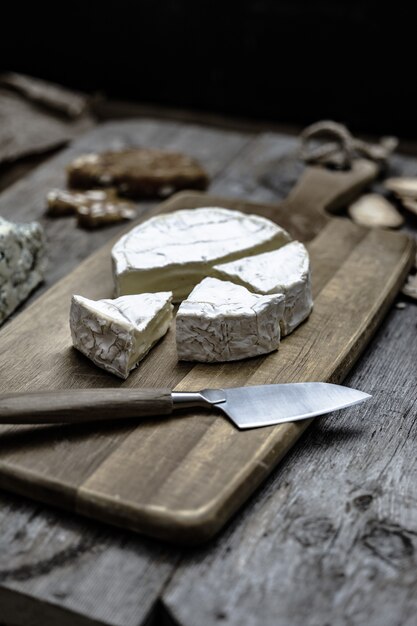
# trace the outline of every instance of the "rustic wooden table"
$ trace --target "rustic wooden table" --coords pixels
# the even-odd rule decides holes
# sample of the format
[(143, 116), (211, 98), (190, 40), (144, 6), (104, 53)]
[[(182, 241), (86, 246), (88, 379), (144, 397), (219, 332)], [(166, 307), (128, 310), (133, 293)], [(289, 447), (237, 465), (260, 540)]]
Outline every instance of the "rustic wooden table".
[[(370, 391), (374, 403), (316, 421), (257, 493), (214, 542), (196, 550), (183, 550), (50, 508), (6, 493), (0, 493), (0, 626), (94, 625), (123, 626), (155, 625), (316, 626), (332, 625), (409, 626), (416, 625), (417, 595), (417, 558), (416, 367), (417, 357), (416, 306), (409, 301), (404, 309), (393, 307), (373, 341), (345, 383)], [(284, 198), (300, 170), (289, 155), (295, 151), (296, 139), (273, 132), (235, 131), (179, 122), (142, 119), (143, 143), (197, 154), (212, 176), (210, 192), (272, 203)], [(117, 227), (91, 233), (76, 230), (72, 219), (46, 222), (42, 217), (44, 192), (61, 181), (69, 152), (52, 157), (53, 168), (41, 166), (0, 194), (0, 214), (18, 221), (41, 217), (48, 231), (50, 264), (46, 289), (72, 269), (88, 254), (117, 233)], [(392, 164), (395, 171), (417, 175), (417, 159), (396, 156)], [(416, 220), (406, 228), (416, 231)], [(11, 354), (1, 354), (0, 359), (14, 358)], [(128, 121), (124, 139), (130, 138)], [(141, 205), (145, 212), (152, 204)]]

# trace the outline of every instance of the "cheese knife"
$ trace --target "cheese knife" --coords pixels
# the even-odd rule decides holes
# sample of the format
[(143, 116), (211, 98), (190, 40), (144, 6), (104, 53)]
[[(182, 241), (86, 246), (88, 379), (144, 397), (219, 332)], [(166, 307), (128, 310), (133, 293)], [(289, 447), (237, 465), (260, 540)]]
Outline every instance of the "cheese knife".
[(340, 385), (320, 382), (277, 384), (218, 389), (206, 389), (196, 392), (173, 392), (169, 389), (135, 389), (113, 388), (31, 392), (0, 395), (0, 424), (55, 424), (114, 420), (171, 414), (174, 410), (198, 407), (221, 410), (238, 429), (248, 429), (307, 419), (351, 406), (372, 398), (369, 394)]

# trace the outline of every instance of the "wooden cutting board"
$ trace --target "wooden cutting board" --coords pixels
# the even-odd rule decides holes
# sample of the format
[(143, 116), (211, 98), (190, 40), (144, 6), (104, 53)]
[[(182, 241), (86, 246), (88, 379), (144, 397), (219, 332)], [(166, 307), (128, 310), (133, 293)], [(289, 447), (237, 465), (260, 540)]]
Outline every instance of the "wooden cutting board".
[[(413, 261), (416, 246), (406, 234), (363, 229), (343, 218), (329, 217), (324, 208), (335, 209), (360, 191), (377, 173), (373, 164), (360, 160), (351, 172), (337, 174), (318, 168), (308, 168), (298, 186), (280, 206), (261, 205), (196, 193), (179, 193), (152, 212), (216, 205), (262, 214), (284, 226), (294, 237), (307, 242), (311, 258), (315, 307), (310, 319), (282, 342), (279, 351), (265, 357), (226, 364), (194, 365), (176, 361), (174, 329), (159, 343), (125, 383), (100, 370), (71, 347), (68, 317), (71, 294), (78, 293), (91, 298), (112, 297), (110, 242), (52, 288), (0, 332), (0, 393), (23, 390), (114, 387), (169, 386), (177, 390), (318, 380), (340, 382), (360, 355), (398, 292)], [(18, 427), (0, 427), (0, 487), (117, 525), (162, 538), (190, 544), (207, 540), (225, 524), (297, 440), (310, 421), (240, 432), (219, 414), (195, 410), (170, 418), (154, 418), (138, 424)]]

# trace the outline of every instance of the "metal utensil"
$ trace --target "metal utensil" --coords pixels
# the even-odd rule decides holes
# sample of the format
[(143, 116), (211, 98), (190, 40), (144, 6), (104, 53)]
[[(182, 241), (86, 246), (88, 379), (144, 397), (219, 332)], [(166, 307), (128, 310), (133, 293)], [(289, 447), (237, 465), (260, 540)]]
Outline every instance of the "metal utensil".
[(316, 382), (279, 384), (219, 389), (206, 389), (196, 392), (173, 392), (169, 389), (91, 389), (11, 394), (0, 395), (0, 423), (16, 424), (75, 423), (93, 421), (114, 420), (125, 418), (138, 418), (147, 416), (169, 414), (174, 410), (198, 406), (219, 409), (240, 429), (246, 429), (267, 426), (309, 418), (327, 413), (357, 404), (371, 398), (369, 394), (347, 387), (328, 383)]

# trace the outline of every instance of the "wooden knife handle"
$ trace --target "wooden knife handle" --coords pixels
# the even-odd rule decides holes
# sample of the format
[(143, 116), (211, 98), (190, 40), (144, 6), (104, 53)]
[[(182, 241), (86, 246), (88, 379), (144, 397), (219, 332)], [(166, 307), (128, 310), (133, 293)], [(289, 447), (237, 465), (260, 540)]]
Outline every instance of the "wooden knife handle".
[(109, 420), (167, 414), (171, 413), (173, 409), (173, 403), (170, 389), (143, 389), (104, 388), (102, 389), (75, 389), (63, 391), (46, 391), (0, 395), (0, 424), (33, 424), (74, 423)]

